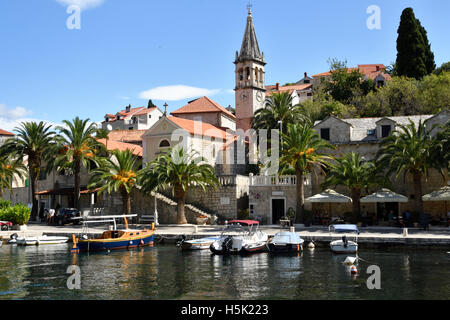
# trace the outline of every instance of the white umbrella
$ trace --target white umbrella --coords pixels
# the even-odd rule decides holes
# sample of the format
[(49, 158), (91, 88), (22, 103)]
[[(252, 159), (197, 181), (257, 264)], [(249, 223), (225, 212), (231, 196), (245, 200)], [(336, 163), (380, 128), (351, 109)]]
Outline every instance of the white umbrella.
[(352, 199), (349, 197), (341, 194), (331, 189), (328, 189), (323, 192), (307, 198), (306, 197), (305, 202), (312, 203), (345, 203), (352, 202)]
[(422, 197), (423, 201), (450, 201), (450, 186), (446, 186), (427, 194)]
[(365, 203), (384, 202), (408, 202), (408, 198), (405, 196), (396, 193), (388, 189), (384, 188), (379, 191), (362, 198), (360, 200), (361, 203)]

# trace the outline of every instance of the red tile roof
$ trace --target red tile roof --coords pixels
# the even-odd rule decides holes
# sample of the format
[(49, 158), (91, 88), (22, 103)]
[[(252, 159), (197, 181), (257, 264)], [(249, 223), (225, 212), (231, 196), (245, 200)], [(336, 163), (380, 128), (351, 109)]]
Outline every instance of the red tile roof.
[(312, 84), (297, 84), (299, 85), (280, 86), (278, 86), (278, 90), (276, 85), (265, 86), (266, 91), (267, 89), (266, 96), (268, 96), (272, 95), (273, 92), (281, 92), (294, 91), (299, 91), (311, 88), (312, 86)]
[[(150, 108), (144, 107), (140, 107), (136, 108), (130, 108), (130, 112), (126, 112), (126, 109), (119, 111), (118, 114), (124, 118), (126, 118), (133, 115), (142, 115), (147, 114), (151, 112), (157, 108), (155, 107)], [(114, 122), (116, 119), (116, 115), (114, 114), (107, 114), (104, 116), (110, 118), (109, 122)]]
[[(358, 71), (364, 75), (368, 76), (369, 74), (376, 73), (385, 72), (386, 68), (384, 64), (365, 64), (363, 65), (358, 65), (357, 69), (356, 67), (351, 68), (347, 68), (347, 73), (350, 73), (354, 71)], [(317, 77), (330, 76), (331, 72), (329, 71), (313, 75), (312, 77), (317, 78)]]
[(142, 135), (148, 130), (113, 130), (109, 132), (108, 136), (109, 140), (112, 140), (122, 142), (137, 142), (142, 141)]
[[(224, 130), (217, 127), (211, 124), (203, 122), (200, 122), (201, 124), (201, 135), (206, 136), (224, 139), (222, 140), (231, 139), (235, 135), (228, 133)], [(173, 116), (170, 116), (167, 118), (181, 128), (193, 135), (196, 134), (198, 135), (200, 133), (195, 131), (196, 127), (200, 125), (195, 123), (195, 121), (187, 119), (177, 117)]]
[(171, 112), (172, 115), (191, 113), (195, 113), (216, 112), (221, 112), (225, 114), (235, 120), (235, 116), (230, 112), (211, 99), (205, 96), (201, 97), (201, 98), (194, 100), (190, 102), (186, 105), (175, 111)]
[(0, 129), (0, 135), (9, 136), (14, 136), (14, 134), (10, 132)]
[(134, 144), (126, 143), (118, 141), (102, 139), (98, 139), (98, 141), (106, 146), (107, 144), (107, 149), (112, 151), (113, 150), (117, 150), (124, 151), (127, 149), (131, 150), (135, 155), (142, 157), (143, 155), (143, 148)]

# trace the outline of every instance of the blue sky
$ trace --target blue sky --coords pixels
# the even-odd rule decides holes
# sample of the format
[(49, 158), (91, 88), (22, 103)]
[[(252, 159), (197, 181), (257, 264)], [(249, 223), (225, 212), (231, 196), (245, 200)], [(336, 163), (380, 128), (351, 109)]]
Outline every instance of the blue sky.
[[(170, 90), (162, 95), (169, 104), (169, 111), (177, 109), (193, 98), (204, 93), (225, 107), (234, 104), (234, 57), (241, 44), (246, 22), (248, 0), (164, 0), (0, 0), (0, 128), (11, 129), (23, 119), (38, 119), (55, 123), (78, 116), (101, 122), (105, 113), (114, 113), (129, 104), (136, 106), (147, 105), (147, 100), (141, 97), (143, 92), (160, 87), (180, 85), (204, 89), (199, 91), (188, 90), (184, 98), (172, 96), (179, 90)], [(412, 7), (428, 33), (437, 66), (449, 60), (450, 0), (423, 1), (387, 0), (308, 1), (290, 0), (271, 1), (267, 0), (253, 0), (253, 17), (260, 48), (266, 54), (266, 84), (283, 83), (297, 81), (306, 71), (310, 75), (328, 70), (327, 58), (347, 59), (349, 66), (372, 63), (383, 63), (387, 65), (395, 61), (397, 30), (403, 8)], [(69, 3), (82, 4), (81, 30), (69, 30), (66, 25), (69, 15), (66, 10)], [(365, 11), (372, 4), (381, 8), (381, 30), (370, 30), (365, 26), (369, 15)], [(160, 107), (165, 101), (153, 100)]]

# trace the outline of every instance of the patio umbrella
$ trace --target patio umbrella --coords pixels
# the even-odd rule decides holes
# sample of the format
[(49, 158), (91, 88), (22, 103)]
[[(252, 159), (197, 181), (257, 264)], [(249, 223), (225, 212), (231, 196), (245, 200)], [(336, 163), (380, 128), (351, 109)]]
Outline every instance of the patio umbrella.
[(441, 188), (423, 196), (422, 199), (424, 201), (444, 201), (445, 207), (445, 214), (447, 214), (447, 201), (450, 201), (450, 186), (445, 186)]
[(352, 202), (352, 199), (349, 197), (341, 194), (331, 189), (328, 189), (323, 192), (307, 198), (306, 197), (305, 202), (314, 203), (345, 203)]
[(408, 202), (408, 198), (405, 196), (396, 193), (388, 189), (384, 188), (379, 191), (362, 198), (360, 200), (361, 203), (365, 203), (384, 202)]
[(305, 204), (306, 202), (311, 203), (329, 203), (328, 209), (330, 214), (331, 212), (331, 203), (347, 203), (352, 202), (352, 199), (349, 197), (341, 194), (331, 189), (328, 189), (319, 194), (314, 195), (305, 199)]

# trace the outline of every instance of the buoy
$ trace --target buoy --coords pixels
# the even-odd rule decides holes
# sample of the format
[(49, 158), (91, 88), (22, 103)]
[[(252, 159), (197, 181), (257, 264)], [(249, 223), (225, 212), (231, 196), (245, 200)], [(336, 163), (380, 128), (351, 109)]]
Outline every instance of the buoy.
[(143, 245), (144, 245), (144, 243), (143, 239), (141, 239), (140, 244)]
[(297, 244), (297, 251), (300, 251), (300, 246), (301, 245)]
[(315, 247), (314, 243), (312, 242), (311, 241), (308, 245), (309, 250), (310, 249), (314, 249)]
[(355, 265), (352, 265), (351, 268), (351, 274), (357, 274), (358, 272), (358, 271)]

